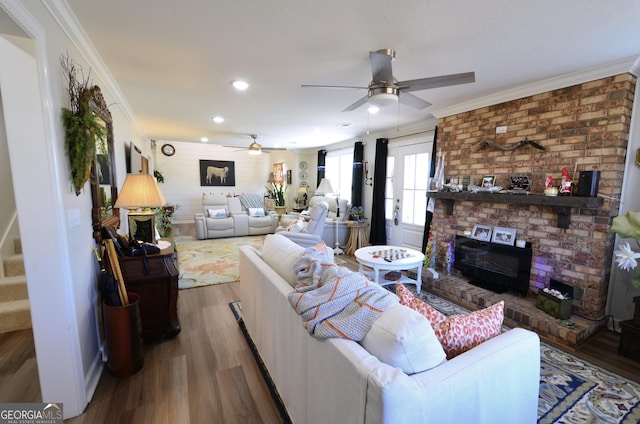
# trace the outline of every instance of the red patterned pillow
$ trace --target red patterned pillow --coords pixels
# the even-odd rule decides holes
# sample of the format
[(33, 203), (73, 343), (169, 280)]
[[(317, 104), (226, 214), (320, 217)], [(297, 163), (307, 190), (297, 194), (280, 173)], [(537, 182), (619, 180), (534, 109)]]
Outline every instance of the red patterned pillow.
[(449, 359), (454, 357), (476, 346), (500, 333), (504, 317), (504, 300), (484, 309), (466, 314), (454, 315), (448, 318), (432, 307), (418, 299), (407, 289), (401, 284), (397, 284), (397, 294), (400, 299), (400, 303), (417, 311), (423, 315), (429, 320)]

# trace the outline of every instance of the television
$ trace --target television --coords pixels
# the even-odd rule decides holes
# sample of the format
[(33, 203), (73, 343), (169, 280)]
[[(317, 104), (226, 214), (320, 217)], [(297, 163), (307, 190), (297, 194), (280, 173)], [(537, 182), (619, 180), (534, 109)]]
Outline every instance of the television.
[(472, 239), (462, 236), (456, 236), (454, 253), (455, 257), (454, 268), (460, 270), (464, 276), (469, 278), (471, 284), (496, 292), (501, 293), (510, 290), (524, 294), (528, 292), (532, 257), (532, 248), (531, 243), (527, 242), (524, 248), (517, 247)]

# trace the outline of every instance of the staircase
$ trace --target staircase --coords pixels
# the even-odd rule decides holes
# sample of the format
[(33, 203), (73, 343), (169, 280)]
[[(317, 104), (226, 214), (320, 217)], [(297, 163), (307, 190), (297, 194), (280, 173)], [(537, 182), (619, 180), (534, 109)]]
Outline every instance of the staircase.
[(25, 272), (21, 244), (20, 239), (14, 239), (14, 248), (15, 254), (3, 259), (2, 264), (4, 272), (0, 278), (0, 333), (4, 333), (31, 328), (32, 327)]

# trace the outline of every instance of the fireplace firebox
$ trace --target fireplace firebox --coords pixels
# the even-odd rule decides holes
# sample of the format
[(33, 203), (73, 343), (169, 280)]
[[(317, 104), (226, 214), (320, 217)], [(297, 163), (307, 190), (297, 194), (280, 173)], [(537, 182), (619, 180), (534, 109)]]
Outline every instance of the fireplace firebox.
[(501, 293), (510, 290), (526, 294), (528, 290), (532, 257), (532, 248), (531, 243), (527, 242), (524, 248), (476, 240), (461, 236), (456, 236), (455, 243), (455, 255), (454, 268), (462, 271), (463, 275), (469, 278), (471, 284), (496, 292)]

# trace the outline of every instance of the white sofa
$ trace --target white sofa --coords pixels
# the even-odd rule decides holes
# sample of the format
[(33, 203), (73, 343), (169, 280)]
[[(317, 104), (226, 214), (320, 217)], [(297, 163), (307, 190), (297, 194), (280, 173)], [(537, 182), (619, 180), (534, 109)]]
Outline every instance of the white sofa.
[[(265, 210), (263, 196), (247, 194), (236, 197), (228, 197), (223, 195), (209, 194), (203, 194), (202, 201), (203, 213), (195, 214), (196, 239), (205, 239), (269, 234), (275, 232), (278, 222), (277, 213)], [(250, 212), (257, 212), (253, 209), (262, 209), (263, 216), (252, 216)], [(256, 207), (246, 207), (245, 204)]]
[[(291, 261), (298, 257), (303, 249), (279, 235), (268, 235), (261, 253), (249, 246), (240, 247), (240, 286), (243, 321), (294, 423), (394, 423), (435, 423), (439, 424), (454, 423), (536, 423), (537, 416), (540, 364), (539, 338), (535, 333), (522, 329), (509, 330), (450, 360), (441, 363), (433, 368), (410, 375), (380, 360), (355, 341), (340, 339), (318, 339), (311, 337), (303, 327), (301, 319), (289, 304), (287, 294), (293, 290), (296, 278)], [(375, 322), (381, 321), (391, 309), (407, 315), (407, 322), (414, 322), (416, 312), (397, 304)], [(402, 345), (408, 337), (398, 333), (397, 338)], [(426, 319), (419, 315), (423, 321), (415, 321), (430, 328)]]

